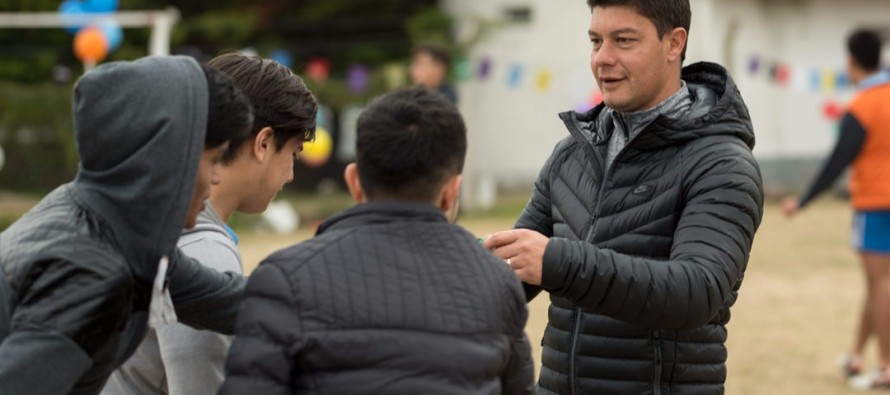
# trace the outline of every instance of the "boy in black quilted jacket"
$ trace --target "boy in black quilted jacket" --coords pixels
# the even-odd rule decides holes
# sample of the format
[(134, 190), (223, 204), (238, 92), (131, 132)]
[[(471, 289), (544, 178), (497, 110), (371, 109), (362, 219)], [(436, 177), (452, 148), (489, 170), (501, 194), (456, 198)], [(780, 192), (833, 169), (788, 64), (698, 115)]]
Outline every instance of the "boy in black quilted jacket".
[(313, 239), (277, 252), (266, 259), (250, 278), (229, 357), (221, 394), (529, 394), (533, 392), (533, 368), (529, 344), (523, 330), (528, 316), (521, 284), (507, 265), (481, 247), (473, 235), (453, 224), (467, 144), (465, 126), (456, 108), (440, 94), (419, 87), (395, 91), (372, 102), (357, 122), (357, 163), (347, 166), (345, 180), (358, 205), (324, 222)]

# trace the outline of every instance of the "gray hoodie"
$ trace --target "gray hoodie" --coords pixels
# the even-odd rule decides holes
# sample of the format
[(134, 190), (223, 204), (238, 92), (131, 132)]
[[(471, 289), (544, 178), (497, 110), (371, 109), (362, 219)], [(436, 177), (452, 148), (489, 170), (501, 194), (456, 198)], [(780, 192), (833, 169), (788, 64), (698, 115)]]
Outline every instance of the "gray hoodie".
[(145, 333), (152, 282), (162, 256), (171, 257), (166, 280), (180, 320), (189, 325), (231, 333), (244, 282), (240, 275), (215, 272), (184, 256), (176, 247), (192, 194), (207, 123), (208, 91), (205, 77), (198, 63), (188, 57), (150, 57), (131, 62), (112, 62), (101, 66), (81, 78), (74, 91), (74, 119), (80, 166), (75, 180), (56, 189), (0, 235), (0, 297), (0, 387), (2, 394), (97, 394), (113, 370), (129, 357)]
[[(113, 374), (103, 390), (101, 395), (129, 395), (152, 394), (188, 395), (216, 394), (224, 378), (224, 364), (233, 337), (206, 331), (198, 331), (178, 323), (149, 329), (142, 343), (132, 356)], [(216, 270), (243, 273), (241, 258), (232, 235), (227, 232), (225, 223), (208, 200), (204, 211), (199, 215), (197, 224), (194, 228), (185, 230), (177, 244), (187, 255)]]

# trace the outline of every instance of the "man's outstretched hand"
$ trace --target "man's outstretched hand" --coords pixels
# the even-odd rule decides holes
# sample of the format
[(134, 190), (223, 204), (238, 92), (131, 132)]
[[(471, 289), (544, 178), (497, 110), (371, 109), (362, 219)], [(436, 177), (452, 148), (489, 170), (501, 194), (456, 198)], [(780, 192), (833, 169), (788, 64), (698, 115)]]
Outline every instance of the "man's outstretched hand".
[(535, 231), (524, 229), (516, 229), (494, 233), (486, 238), (483, 243), (483, 247), (489, 250), (495, 255), (506, 261), (522, 281), (528, 284), (540, 286), (542, 281), (542, 273), (543, 257), (549, 238)]

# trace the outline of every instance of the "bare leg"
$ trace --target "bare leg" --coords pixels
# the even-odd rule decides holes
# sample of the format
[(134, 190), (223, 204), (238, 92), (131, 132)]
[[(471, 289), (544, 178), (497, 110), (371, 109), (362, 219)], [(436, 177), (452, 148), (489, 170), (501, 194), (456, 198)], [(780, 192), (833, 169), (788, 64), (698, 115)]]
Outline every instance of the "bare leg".
[[(878, 340), (880, 367), (885, 373), (885, 378), (890, 379), (890, 255), (862, 253), (863, 260), (869, 281), (869, 298), (871, 302), (871, 307), (870, 311), (872, 326)], [(860, 328), (860, 332), (865, 331)]]
[(864, 254), (860, 254), (866, 286), (859, 324), (854, 340), (853, 347), (849, 355), (849, 359), (847, 369), (852, 369), (854, 374), (862, 370), (862, 360), (864, 353), (865, 347), (869, 339), (874, 332), (873, 317), (872, 313), (873, 309), (873, 288), (877, 286), (876, 281), (866, 265), (866, 258)]

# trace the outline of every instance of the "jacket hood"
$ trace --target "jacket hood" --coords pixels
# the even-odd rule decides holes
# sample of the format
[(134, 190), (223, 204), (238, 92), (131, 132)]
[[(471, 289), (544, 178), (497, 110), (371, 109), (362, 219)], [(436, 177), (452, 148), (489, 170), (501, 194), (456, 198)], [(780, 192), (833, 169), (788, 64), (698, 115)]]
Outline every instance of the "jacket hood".
[[(749, 113), (738, 89), (726, 69), (716, 63), (700, 62), (683, 68), (681, 78), (686, 82), (693, 100), (693, 107), (685, 118), (674, 119), (661, 115), (640, 135), (634, 146), (641, 149), (654, 149), (660, 146), (678, 144), (710, 135), (731, 135), (740, 139), (751, 148), (755, 147), (755, 137)], [(605, 103), (599, 105), (585, 113), (578, 113), (573, 111), (561, 113), (560, 116), (570, 130), (583, 133), (595, 144), (606, 144), (609, 140), (608, 132), (596, 128), (596, 120), (605, 108)]]
[(74, 87), (74, 123), (80, 164), (73, 186), (75, 197), (90, 210), (107, 222), (114, 232), (114, 239), (139, 279), (150, 281), (155, 275), (160, 257), (172, 253), (185, 221), (195, 184), (195, 179), (205, 137), (208, 111), (208, 89), (203, 70), (194, 59), (182, 56), (144, 58), (130, 62), (114, 62), (102, 65), (84, 75)]

